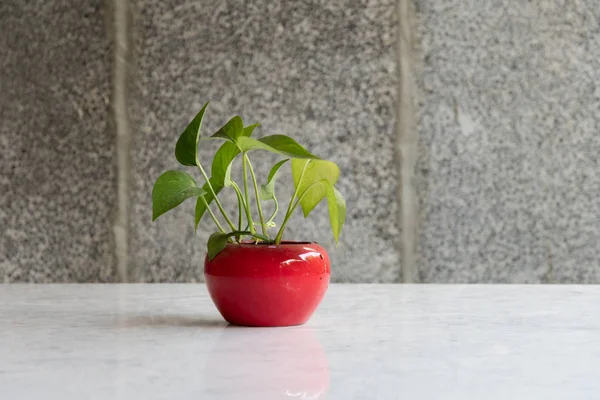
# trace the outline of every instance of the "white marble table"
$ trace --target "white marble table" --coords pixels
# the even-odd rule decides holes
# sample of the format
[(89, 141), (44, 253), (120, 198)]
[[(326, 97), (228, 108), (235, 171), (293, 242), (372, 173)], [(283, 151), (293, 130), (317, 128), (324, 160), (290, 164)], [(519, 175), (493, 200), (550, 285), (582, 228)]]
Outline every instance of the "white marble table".
[(95, 399), (375, 399), (588, 399), (600, 397), (600, 286), (459, 286), (333, 285), (313, 319), (305, 326), (289, 328), (242, 328), (226, 326), (214, 308), (203, 285), (0, 285), (0, 399), (44, 399), (48, 400)]

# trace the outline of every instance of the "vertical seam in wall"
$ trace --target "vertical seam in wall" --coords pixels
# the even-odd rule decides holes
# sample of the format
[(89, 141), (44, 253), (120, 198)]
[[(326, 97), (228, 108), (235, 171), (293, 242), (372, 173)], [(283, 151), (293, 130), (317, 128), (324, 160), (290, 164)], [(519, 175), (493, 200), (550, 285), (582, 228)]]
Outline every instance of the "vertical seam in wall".
[(396, 4), (397, 22), (397, 41), (398, 94), (396, 120), (396, 151), (399, 162), (399, 178), (398, 195), (400, 200), (399, 219), (401, 243), (401, 281), (405, 283), (411, 283), (415, 281), (416, 271), (416, 231), (417, 207), (414, 183), (414, 170), (416, 161), (417, 141), (416, 116), (414, 106), (415, 90), (413, 70), (414, 26), (415, 18), (413, 0), (397, 0)]
[(117, 176), (117, 212), (113, 227), (117, 268), (117, 277), (120, 282), (127, 282), (128, 276), (129, 212), (130, 166), (130, 152), (131, 134), (128, 110), (128, 69), (130, 54), (129, 19), (129, 0), (110, 0), (112, 4), (114, 20), (113, 27), (115, 48), (113, 78), (113, 97), (112, 101), (116, 132)]

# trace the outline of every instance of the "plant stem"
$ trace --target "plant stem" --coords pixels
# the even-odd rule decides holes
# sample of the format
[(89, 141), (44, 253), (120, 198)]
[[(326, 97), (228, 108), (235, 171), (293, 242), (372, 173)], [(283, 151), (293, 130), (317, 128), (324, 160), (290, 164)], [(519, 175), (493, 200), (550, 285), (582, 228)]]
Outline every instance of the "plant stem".
[(297, 185), (291, 199), (283, 222), (277, 234), (275, 241), (276, 244), (279, 245), (282, 239), (283, 233), (286, 225), (291, 214), (292, 209), (295, 199), (298, 194), (298, 191), (301, 186), (307, 167), (311, 160), (307, 160), (302, 171)]
[(221, 233), (226, 233), (226, 232), (214, 214), (210, 208), (204, 196), (201, 197), (205, 205), (208, 212), (217, 226)]
[(251, 232), (255, 235), (256, 231), (250, 210), (250, 200), (248, 187), (247, 168), (247, 159), (245, 153), (243, 153), (243, 161), (242, 159), (243, 173), (244, 186), (246, 205), (246, 211), (248, 222), (249, 227)]
[(253, 234), (250, 235), (252, 236), (263, 241), (268, 243), (272, 243), (272, 240), (269, 238), (265, 236), (261, 235), (257, 233)]
[(232, 230), (235, 230), (235, 226), (222, 206), (218, 198), (206, 173), (200, 163), (197, 160), (197, 165), (207, 184), (217, 206), (225, 219)]
[(273, 221), (278, 211), (279, 207), (277, 199), (274, 197), (273, 196), (274, 205), (275, 207), (273, 212), (267, 223), (267, 224), (271, 224)]
[[(235, 193), (238, 199), (238, 230), (242, 231), (242, 220), (243, 218), (242, 213), (243, 215), (242, 209), (246, 210), (246, 204), (244, 201), (244, 196), (242, 196), (242, 191), (241, 191), (239, 186), (232, 179), (231, 181), (231, 185), (235, 191)], [(239, 243), (241, 239), (241, 236), (236, 236), (235, 238), (238, 242)]]
[(257, 182), (255, 174), (251, 163), (246, 153), (244, 153), (244, 157), (248, 165), (252, 179), (255, 192), (256, 199), (259, 216), (261, 224), (262, 230), (264, 236), (268, 237), (267, 227), (266, 226), (264, 217), (260, 200), (259, 191)]
[[(324, 180), (317, 182), (315, 182), (307, 187), (290, 209), (288, 209), (280, 230), (281, 235), (281, 237), (289, 219), (295, 210), (302, 200), (310, 190), (311, 189), (315, 186), (324, 182)], [(278, 236), (279, 240), (278, 242), (276, 237), (276, 244), (279, 244), (281, 240), (280, 234), (278, 232)]]
[(236, 193), (238, 200), (238, 230), (241, 231), (242, 229), (243, 209), (245, 209), (245, 203), (240, 189), (238, 185), (232, 180), (231, 182), (232, 186), (236, 192)]
[(270, 239), (264, 236), (257, 233), (252, 233), (248, 231), (244, 230), (245, 231), (236, 231), (228, 233), (226, 233), (227, 238), (229, 238), (235, 236), (251, 236), (257, 239), (259, 239), (265, 242), (270, 243), (272, 243)]

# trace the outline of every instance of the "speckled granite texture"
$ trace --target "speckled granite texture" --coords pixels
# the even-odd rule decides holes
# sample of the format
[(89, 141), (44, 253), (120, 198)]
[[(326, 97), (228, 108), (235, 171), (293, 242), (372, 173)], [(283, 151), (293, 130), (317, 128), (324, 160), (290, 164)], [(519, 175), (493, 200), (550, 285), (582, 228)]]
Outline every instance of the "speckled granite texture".
[(596, 1), (447, 1), (417, 0), (424, 70), (419, 83), (422, 97), (420, 105), (420, 143), (417, 179), (421, 211), (419, 277), (422, 282), (560, 282), (600, 283), (600, 207), (599, 128), (600, 92), (596, 84), (600, 81), (600, 9)]
[(10, 0), (0, 2), (0, 170), (0, 282), (107, 282), (113, 280), (113, 252), (111, 244), (111, 218), (115, 201), (114, 162), (114, 135), (107, 126), (109, 112), (111, 49), (105, 27), (103, 1), (90, 1), (75, 8), (73, 2), (60, 0), (42, 1), (19, 1)]
[[(394, 2), (381, 1), (312, 1), (202, 2), (192, 1), (164, 2), (135, 0), (133, 25), (135, 72), (130, 110), (133, 129), (131, 216), (130, 277), (132, 281), (201, 281), (206, 238), (214, 229), (210, 220), (203, 221), (199, 236), (193, 237), (193, 201), (188, 201), (182, 208), (151, 222), (151, 191), (153, 182), (163, 170), (178, 167), (172, 153), (178, 133), (206, 100), (212, 101), (204, 128), (207, 135), (236, 113), (242, 115), (247, 123), (258, 121), (263, 125), (258, 135), (285, 133), (295, 137), (315, 153), (338, 163), (343, 173), (338, 185), (348, 201), (349, 214), (339, 248), (333, 245), (325, 203), (304, 222), (299, 215), (296, 224), (287, 231), (289, 239), (319, 241), (331, 251), (334, 281), (393, 282), (400, 278), (397, 220), (394, 114), (396, 102), (396, 83)], [(255, 153), (254, 164), (264, 180), (268, 171), (270, 158)], [(200, 158), (209, 166), (210, 154), (216, 144), (209, 143)], [(290, 189), (282, 188), (282, 198)]]
[[(119, 0), (85, 2), (0, 0), (0, 282), (115, 282), (115, 257), (122, 261), (119, 270), (133, 282), (201, 282), (206, 239), (214, 229), (208, 219), (202, 222), (198, 236), (193, 236), (193, 201), (151, 223), (151, 191), (154, 180), (166, 169), (179, 168), (172, 154), (178, 134), (205, 101), (212, 100), (203, 132), (210, 134), (234, 114), (241, 114), (247, 123), (262, 122), (258, 136), (279, 133), (291, 134), (312, 151), (341, 165), (339, 188), (347, 197), (349, 213), (339, 248), (333, 245), (325, 203), (305, 221), (298, 212), (286, 234), (289, 240), (317, 240), (331, 251), (334, 282), (395, 282), (401, 279), (401, 239), (406, 270), (416, 269), (420, 282), (455, 282), (600, 283), (600, 167), (599, 111), (600, 107), (600, 9), (594, 0), (538, 1), (414, 0), (417, 47), (410, 69), (400, 62), (412, 45), (407, 26), (398, 29), (409, 0), (300, 1), (193, 1)], [(410, 156), (397, 159), (395, 148), (406, 152), (408, 121), (397, 120), (397, 108), (412, 116), (396, 93), (408, 93), (407, 71), (417, 76), (418, 161), (412, 181)], [(407, 186), (414, 184), (418, 198), (418, 256), (413, 269), (411, 228), (400, 238), (398, 193), (411, 200), (413, 192), (397, 188), (401, 165)], [(128, 252), (115, 249), (112, 230), (119, 204), (124, 211), (129, 200), (128, 236)], [(126, 78), (131, 86), (113, 96), (127, 103), (115, 119), (110, 111), (113, 87), (122, 88), (110, 75), (131, 60)], [(116, 121), (122, 142), (131, 141), (131, 172), (117, 175)], [(263, 180), (274, 158), (255, 152), (252, 162)], [(206, 168), (217, 143), (208, 142), (201, 152)], [(119, 165), (128, 166), (127, 151), (119, 146)], [(292, 189), (280, 179), (281, 203)], [(124, 27), (126, 9), (131, 10), (131, 26), (117, 31), (114, 26)], [(234, 212), (233, 192), (223, 199)], [(117, 184), (130, 196), (118, 197)], [(110, 45), (115, 37), (123, 46)]]

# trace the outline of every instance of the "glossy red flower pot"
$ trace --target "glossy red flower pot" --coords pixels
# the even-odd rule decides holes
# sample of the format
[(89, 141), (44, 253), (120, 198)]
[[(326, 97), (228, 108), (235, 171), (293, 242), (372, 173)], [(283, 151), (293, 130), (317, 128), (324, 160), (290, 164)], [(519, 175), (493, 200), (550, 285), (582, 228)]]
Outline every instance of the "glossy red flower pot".
[(327, 289), (330, 278), (330, 261), (325, 249), (316, 243), (285, 242), (279, 245), (255, 244), (248, 243), (238, 244), (230, 244), (212, 260), (205, 259), (205, 280), (211, 297), (217, 308), (225, 320), (235, 325), (272, 327), (298, 325), (305, 323), (313, 313), (321, 301)]

